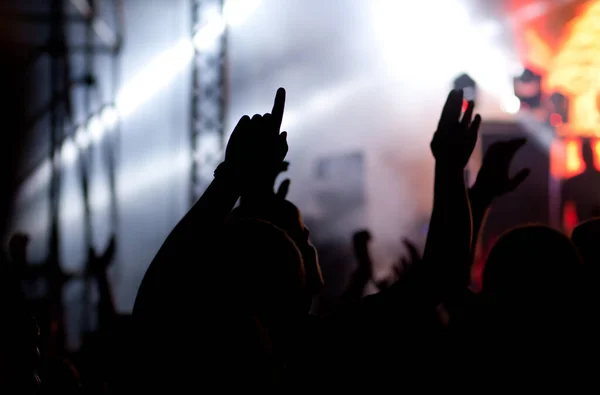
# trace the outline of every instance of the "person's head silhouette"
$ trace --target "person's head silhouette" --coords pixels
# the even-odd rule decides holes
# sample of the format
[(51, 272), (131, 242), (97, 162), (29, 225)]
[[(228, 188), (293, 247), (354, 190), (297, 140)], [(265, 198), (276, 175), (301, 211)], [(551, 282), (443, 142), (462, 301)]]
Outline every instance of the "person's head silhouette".
[(565, 235), (551, 228), (540, 225), (532, 225), (513, 229), (501, 237), (493, 247), (490, 253), (483, 272), (483, 285), (482, 294), (496, 305), (507, 307), (514, 312), (523, 309), (531, 311), (531, 309), (547, 311), (562, 303), (573, 288), (575, 277), (581, 263), (579, 255), (575, 247)]

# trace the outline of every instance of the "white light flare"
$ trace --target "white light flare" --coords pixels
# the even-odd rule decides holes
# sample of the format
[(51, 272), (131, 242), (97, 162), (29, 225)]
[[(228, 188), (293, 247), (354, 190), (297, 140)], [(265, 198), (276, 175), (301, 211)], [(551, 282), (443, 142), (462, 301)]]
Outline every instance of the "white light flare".
[[(426, 0), (408, 2), (395, 0), (373, 0), (368, 3), (374, 37), (373, 42), (380, 53), (386, 67), (393, 76), (397, 76), (400, 71), (404, 76), (415, 73), (426, 73), (439, 69), (441, 58), (444, 66), (451, 76), (457, 73), (464, 67), (461, 61), (462, 52), (467, 52), (466, 45), (459, 44), (465, 42), (471, 21), (469, 15), (462, 2), (455, 0)], [(418, 62), (411, 59), (419, 59)]]
[(384, 71), (393, 79), (412, 81), (419, 80), (419, 89), (434, 91), (444, 82), (450, 86), (452, 79), (461, 73), (468, 73), (482, 90), (501, 101), (512, 93), (512, 81), (514, 66), (508, 50), (503, 47), (501, 40), (504, 27), (494, 20), (480, 20), (473, 16), (467, 2), (459, 0), (426, 0), (411, 2), (392, 0), (370, 0), (369, 7), (375, 48), (381, 57), (386, 68)]
[[(213, 44), (224, 32), (228, 24), (235, 26), (241, 25), (261, 4), (261, 0), (229, 0), (224, 4), (223, 15), (215, 13), (202, 28), (198, 30), (193, 39), (183, 38), (170, 48), (159, 54), (122, 87), (117, 94), (114, 107), (107, 107), (98, 115), (91, 118), (85, 127), (81, 127), (76, 130), (74, 141), (70, 139), (66, 140), (60, 150), (65, 164), (74, 162), (77, 155), (77, 148), (84, 149), (88, 148), (90, 144), (99, 142), (107, 130), (113, 129), (120, 119), (129, 116), (171, 83), (181, 71), (187, 67), (193, 58), (194, 46), (198, 49), (202, 49)], [(128, 196), (135, 194), (137, 189), (144, 189), (157, 180), (180, 173), (187, 165), (186, 160), (180, 158), (174, 161), (166, 161), (164, 166), (157, 166), (155, 160), (149, 161), (152, 165), (147, 168), (155, 169), (149, 172), (144, 171), (148, 176), (131, 185), (122, 194)], [(50, 175), (50, 161), (47, 160), (42, 168), (38, 169), (35, 176), (26, 183), (24, 193), (30, 196), (49, 181)], [(104, 196), (93, 204), (99, 208), (108, 204)], [(162, 168), (167, 172), (163, 175), (159, 174), (154, 170)], [(69, 216), (74, 218), (81, 213), (72, 212)], [(155, 178), (150, 181), (149, 177)]]
[(186, 68), (193, 57), (193, 45), (189, 39), (185, 38), (177, 42), (174, 46), (163, 52), (156, 57), (127, 83), (119, 92), (116, 99), (116, 109), (121, 117), (126, 117), (130, 115), (148, 100), (153, 97), (172, 82), (179, 72)]
[(226, 22), (224, 18), (220, 15), (215, 15), (204, 25), (200, 27), (194, 35), (193, 42), (196, 49), (200, 51), (206, 50), (211, 48), (211, 47), (219, 38), (224, 32), (226, 28)]
[(87, 126), (87, 129), (90, 135), (91, 141), (95, 143), (99, 142), (102, 138), (104, 134), (105, 128), (98, 116), (94, 116), (89, 119)]
[(105, 106), (100, 114), (100, 118), (104, 126), (109, 130), (113, 130), (116, 126), (118, 122), (119, 118), (118, 111), (114, 107), (110, 106)]
[(75, 161), (77, 157), (77, 148), (71, 138), (67, 138), (63, 143), (61, 151), (61, 155), (62, 163), (67, 166), (72, 165)]
[[(117, 191), (121, 204), (126, 205), (139, 199), (142, 194), (156, 189), (179, 177), (189, 169), (190, 163), (189, 153), (183, 151), (174, 156), (170, 155), (159, 157), (148, 158), (144, 163), (126, 168), (121, 176)], [(76, 224), (84, 214), (81, 202), (81, 195), (77, 190), (73, 190), (64, 196), (64, 207), (70, 208), (62, 213), (63, 226), (70, 228)], [(109, 208), (112, 200), (107, 185), (95, 191), (90, 197), (90, 205), (92, 210), (103, 216)], [(32, 224), (27, 227), (27, 231), (33, 238), (42, 237), (47, 231), (47, 226), (41, 221), (26, 221)]]
[[(100, 141), (104, 135), (106, 126), (113, 123), (115, 114), (121, 119), (132, 114), (136, 110), (170, 84), (181, 71), (185, 69), (193, 58), (194, 51), (192, 41), (188, 38), (183, 38), (170, 48), (156, 56), (141, 70), (118, 92), (115, 103), (114, 114), (111, 109), (108, 113), (92, 116), (86, 126), (79, 127), (75, 135), (75, 144), (81, 149), (86, 149), (93, 143)], [(19, 200), (29, 200), (38, 194), (50, 181), (52, 165), (51, 159), (47, 159), (23, 185), (19, 194)], [(71, 155), (71, 148), (63, 145), (59, 151), (66, 149), (67, 156)], [(157, 169), (153, 165), (151, 169)]]
[(518, 113), (520, 109), (521, 103), (519, 99), (519, 98), (514, 95), (510, 95), (503, 99), (502, 104), (503, 109), (506, 113), (511, 114), (513, 115)]
[(76, 143), (80, 148), (86, 150), (89, 146), (91, 141), (88, 131), (85, 127), (81, 126), (76, 130), (75, 135), (75, 139)]

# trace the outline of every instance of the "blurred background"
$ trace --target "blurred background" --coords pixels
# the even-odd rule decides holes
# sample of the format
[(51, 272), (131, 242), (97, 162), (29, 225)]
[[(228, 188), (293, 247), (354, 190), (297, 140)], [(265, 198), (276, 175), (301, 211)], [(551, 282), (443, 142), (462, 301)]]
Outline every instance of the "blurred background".
[[(600, 71), (600, 1), (532, 0), (107, 0), (4, 0), (4, 16), (13, 23), (20, 70), (29, 80), (26, 120), (17, 128), (25, 147), (17, 168), (17, 192), (7, 237), (18, 231), (29, 235), (29, 264), (51, 266), (67, 276), (61, 291), (70, 348), (77, 348), (80, 333), (93, 327), (97, 285), (80, 277), (92, 252), (111, 261), (109, 275), (117, 310), (125, 314), (132, 309), (138, 285), (163, 240), (211, 180), (229, 133), (242, 115), (269, 112), (276, 89), (282, 85), (289, 92), (283, 129), (289, 132), (290, 199), (300, 207), (319, 250), (326, 282), (330, 277), (323, 304), (342, 289), (349, 269), (351, 235), (356, 229), (368, 227), (374, 236), (373, 253), (378, 271), (385, 272), (402, 251), (401, 238), (408, 237), (419, 245), (424, 242), (432, 202), (433, 162), (428, 145), (448, 90), (462, 88), (484, 118), (480, 142), (469, 166), (469, 180), (473, 182), (485, 147), (499, 138), (526, 136), (531, 143), (520, 153), (514, 166), (529, 166), (533, 172), (522, 189), (495, 205), (484, 230), (483, 251), (501, 232), (517, 224), (534, 221), (561, 227), (569, 220), (560, 207), (560, 183), (584, 170), (580, 149), (582, 138), (589, 138), (598, 153)], [(46, 274), (31, 284), (31, 293), (44, 293)]]

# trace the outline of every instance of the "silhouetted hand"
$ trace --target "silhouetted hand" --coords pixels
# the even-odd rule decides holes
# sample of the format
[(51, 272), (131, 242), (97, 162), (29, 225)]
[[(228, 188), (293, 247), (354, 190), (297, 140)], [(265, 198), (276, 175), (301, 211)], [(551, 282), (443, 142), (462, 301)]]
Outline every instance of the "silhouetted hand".
[(285, 105), (285, 90), (280, 88), (276, 95), (272, 112), (262, 115), (257, 114), (250, 118), (246, 116), (242, 117), (233, 131), (226, 148), (224, 165), (228, 172), (234, 175), (240, 184), (242, 195), (262, 195), (268, 193), (272, 194), (275, 179), (280, 172), (286, 168), (283, 162), (288, 150), (286, 138), (287, 132), (280, 133), (280, 129)]
[(379, 290), (387, 289), (397, 281), (409, 270), (421, 262), (421, 256), (415, 244), (407, 238), (403, 238), (403, 242), (408, 252), (408, 256), (404, 255), (392, 266), (393, 275), (377, 282), (376, 285)]
[(469, 102), (467, 109), (461, 119), (461, 115), (463, 102), (463, 94), (462, 90), (452, 90), (449, 95), (441, 115), (437, 130), (434, 135), (430, 146), (437, 163), (454, 168), (464, 169), (471, 155), (476, 144), (479, 126), (481, 122), (481, 117), (477, 114), (473, 120), (474, 102)]
[(490, 201), (497, 197), (501, 196), (514, 190), (528, 177), (530, 170), (526, 168), (521, 170), (513, 177), (509, 177), (509, 172), (511, 163), (516, 153), (527, 141), (525, 138), (496, 142), (490, 146), (484, 156), (482, 165), (477, 176), (473, 189), (478, 191), (479, 194)]

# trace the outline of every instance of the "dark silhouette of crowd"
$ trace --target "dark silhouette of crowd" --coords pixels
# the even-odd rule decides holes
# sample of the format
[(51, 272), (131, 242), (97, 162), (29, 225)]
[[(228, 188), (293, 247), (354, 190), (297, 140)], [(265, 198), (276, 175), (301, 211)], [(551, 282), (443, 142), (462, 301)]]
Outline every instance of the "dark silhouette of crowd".
[[(420, 251), (410, 240), (404, 240), (406, 255), (399, 258), (388, 278), (375, 280), (369, 242), (378, 236), (366, 230), (350, 231), (356, 260), (351, 280), (331, 313), (318, 316), (310, 314), (313, 300), (325, 286), (317, 253), (299, 208), (287, 199), (291, 181), (275, 182), (287, 168), (287, 133), (281, 130), (286, 92), (278, 89), (271, 113), (242, 117), (230, 136), (223, 159), (206, 191), (169, 234), (144, 275), (131, 316), (116, 313), (107, 276), (111, 253), (100, 256), (90, 250), (86, 277), (99, 284), (98, 332), (84, 336), (82, 347), (76, 354), (65, 350), (62, 312), (54, 298), (34, 300), (26, 295), (24, 284), (34, 275), (27, 259), (27, 235), (14, 235), (2, 261), (0, 281), (0, 394), (150, 393), (227, 392), (231, 390), (288, 393), (326, 390), (424, 392), (429, 390), (494, 392), (507, 391), (593, 391), (596, 376), (598, 325), (596, 319), (600, 221), (592, 218), (578, 226), (571, 237), (544, 225), (530, 224), (508, 231), (494, 245), (484, 266), (481, 291), (471, 290), (471, 272), (476, 246), (487, 212), (496, 199), (516, 189), (528, 176), (527, 168), (511, 173), (511, 159), (527, 141), (520, 139), (497, 142), (488, 148), (473, 186), (465, 185), (465, 169), (476, 144), (481, 119), (471, 101), (464, 111), (462, 91), (451, 91), (430, 144), (435, 163), (434, 202), (424, 251)], [(4, 164), (1, 181), (11, 190), (12, 171), (17, 167), (11, 145), (1, 147)], [(2, 200), (2, 220), (8, 216), (12, 196), (7, 191)], [(365, 298), (365, 288), (372, 282), (379, 291)]]

